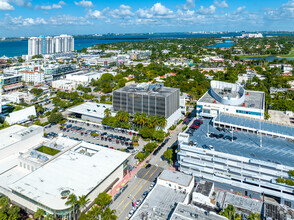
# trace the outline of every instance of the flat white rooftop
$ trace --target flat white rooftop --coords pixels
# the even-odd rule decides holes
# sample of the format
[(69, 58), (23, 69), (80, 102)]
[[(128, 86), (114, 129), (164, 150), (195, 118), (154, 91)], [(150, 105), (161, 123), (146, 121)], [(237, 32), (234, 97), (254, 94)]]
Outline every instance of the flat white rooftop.
[(80, 114), (102, 119), (103, 117), (104, 119), (104, 110), (108, 108), (112, 110), (113, 108), (113, 106), (108, 104), (97, 103), (93, 102), (86, 102), (82, 104), (68, 109), (69, 112)]
[(0, 150), (13, 144), (19, 141), (21, 141), (14, 136), (10, 136), (13, 134), (18, 132), (23, 131), (28, 128), (18, 125), (14, 125), (12, 126), (2, 130), (0, 130), (0, 140), (1, 138), (0, 146)]
[(14, 125), (7, 128), (0, 130), (0, 151), (5, 148), (10, 146), (11, 145), (21, 141), (21, 140), (25, 139), (25, 134), (36, 129), (40, 129), (40, 126), (33, 125), (29, 127), (25, 127), (20, 125)]
[(65, 205), (66, 199), (62, 198), (61, 194), (64, 190), (68, 190), (78, 196), (87, 195), (104, 180), (126, 160), (129, 156), (129, 154), (88, 143), (82, 142), (68, 151), (53, 160), (9, 186), (13, 190), (25, 196), (54, 210), (64, 210), (69, 208), (69, 206)]

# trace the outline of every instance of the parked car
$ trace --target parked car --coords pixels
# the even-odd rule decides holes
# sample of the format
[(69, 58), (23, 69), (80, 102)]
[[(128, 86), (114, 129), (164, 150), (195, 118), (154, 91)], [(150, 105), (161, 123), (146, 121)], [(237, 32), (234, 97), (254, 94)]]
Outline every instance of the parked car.
[(149, 191), (145, 191), (142, 196), (143, 196), (144, 199), (147, 195), (148, 195)]

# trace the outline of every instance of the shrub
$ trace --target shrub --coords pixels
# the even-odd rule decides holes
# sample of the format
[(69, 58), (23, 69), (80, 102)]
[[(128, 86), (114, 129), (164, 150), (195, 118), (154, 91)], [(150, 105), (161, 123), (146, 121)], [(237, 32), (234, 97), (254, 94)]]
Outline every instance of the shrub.
[(174, 130), (176, 127), (176, 125), (172, 125), (168, 130)]

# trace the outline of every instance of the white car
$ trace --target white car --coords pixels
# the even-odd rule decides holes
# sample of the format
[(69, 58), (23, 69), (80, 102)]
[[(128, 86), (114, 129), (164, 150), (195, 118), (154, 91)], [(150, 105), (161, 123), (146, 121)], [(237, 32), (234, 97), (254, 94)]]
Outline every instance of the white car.
[(207, 146), (211, 149), (209, 150), (214, 150), (214, 147), (211, 145)]

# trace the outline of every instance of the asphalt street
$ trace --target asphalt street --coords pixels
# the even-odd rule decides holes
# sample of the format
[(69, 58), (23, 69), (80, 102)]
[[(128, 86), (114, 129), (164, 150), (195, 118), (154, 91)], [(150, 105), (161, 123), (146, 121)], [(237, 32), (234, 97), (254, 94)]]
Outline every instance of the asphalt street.
[(166, 160), (162, 157), (163, 152), (169, 148), (176, 143), (178, 134), (182, 131), (182, 124), (171, 136), (169, 140), (161, 150), (149, 160), (151, 167), (147, 168), (141, 168), (133, 178), (131, 178), (125, 191), (121, 193), (121, 195), (111, 204), (111, 208), (116, 210), (116, 213), (118, 217), (118, 220), (129, 219), (130, 215), (129, 214), (132, 209), (136, 209), (132, 205), (133, 201), (141, 200), (141, 202), (143, 198), (142, 196), (145, 191), (149, 191), (151, 183), (156, 181), (157, 178), (164, 169), (168, 169), (170, 166)]

